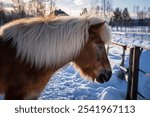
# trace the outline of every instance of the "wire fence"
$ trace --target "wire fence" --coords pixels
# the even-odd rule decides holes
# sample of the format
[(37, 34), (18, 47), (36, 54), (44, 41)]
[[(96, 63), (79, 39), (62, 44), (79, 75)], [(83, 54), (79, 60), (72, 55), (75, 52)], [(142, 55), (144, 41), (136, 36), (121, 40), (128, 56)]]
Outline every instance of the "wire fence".
[[(143, 49), (150, 50), (150, 47), (148, 47), (141, 45), (138, 44), (138, 45), (133, 44), (131, 47), (131, 43), (129, 46), (127, 42), (124, 43), (123, 38), (122, 38), (120, 42), (114, 41), (112, 43), (113, 45), (122, 47), (123, 49), (122, 60), (119, 68), (123, 71), (124, 75), (123, 76), (125, 79), (125, 73), (127, 76), (127, 82), (128, 82), (126, 98), (128, 100), (136, 100), (139, 95), (142, 99), (146, 100), (147, 98), (144, 96), (139, 92), (138, 93), (138, 88), (139, 72), (140, 72), (149, 77), (150, 79), (150, 73), (145, 72), (145, 71), (140, 69), (139, 67), (140, 63), (139, 63), (141, 52), (142, 54)], [(125, 53), (128, 47), (129, 50), (130, 48), (129, 59), (129, 68), (125, 68), (124, 64), (125, 60)], [(116, 32), (114, 33), (113, 34), (125, 35), (127, 33), (123, 33)], [(133, 33), (132, 33), (133, 35), (135, 34)], [(146, 34), (149, 35), (150, 35), (150, 34)], [(149, 41), (150, 43), (150, 40)]]

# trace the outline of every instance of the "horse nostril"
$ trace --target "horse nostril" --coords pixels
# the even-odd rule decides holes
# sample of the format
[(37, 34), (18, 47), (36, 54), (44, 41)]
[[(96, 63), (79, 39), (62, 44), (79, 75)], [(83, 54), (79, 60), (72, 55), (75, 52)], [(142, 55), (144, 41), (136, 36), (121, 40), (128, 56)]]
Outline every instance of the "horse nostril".
[(112, 72), (110, 71), (106, 73), (101, 73), (96, 79), (97, 82), (102, 83), (109, 81), (110, 77), (111, 79)]
[(97, 82), (102, 83), (106, 82), (107, 78), (105, 74), (103, 73), (101, 73), (96, 79)]

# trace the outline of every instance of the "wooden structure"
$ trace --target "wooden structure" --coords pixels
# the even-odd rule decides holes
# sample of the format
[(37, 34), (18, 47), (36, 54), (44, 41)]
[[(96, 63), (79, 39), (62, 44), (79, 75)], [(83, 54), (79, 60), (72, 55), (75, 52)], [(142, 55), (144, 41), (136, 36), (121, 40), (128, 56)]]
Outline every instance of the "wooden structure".
[[(138, 92), (138, 80), (139, 72), (141, 72), (146, 75), (149, 76), (150, 76), (150, 74), (147, 73), (142, 70), (139, 69), (139, 66), (140, 56), (143, 49), (150, 50), (150, 48), (147, 48), (143, 46), (137, 45), (139, 46), (134, 45), (130, 46), (132, 45), (129, 46), (125, 44), (121, 43), (113, 42), (111, 43), (117, 46), (121, 46), (123, 49), (122, 60), (120, 66), (121, 70), (125, 71), (125, 73), (126, 71), (128, 75), (128, 79), (127, 82), (128, 80), (127, 92), (126, 99), (129, 100), (135, 100), (137, 99), (137, 95), (140, 95), (143, 99), (147, 99), (145, 97)], [(128, 69), (124, 67), (125, 55), (126, 48), (129, 48), (130, 49), (129, 62), (129, 67)], [(122, 34), (121, 32), (120, 36)]]

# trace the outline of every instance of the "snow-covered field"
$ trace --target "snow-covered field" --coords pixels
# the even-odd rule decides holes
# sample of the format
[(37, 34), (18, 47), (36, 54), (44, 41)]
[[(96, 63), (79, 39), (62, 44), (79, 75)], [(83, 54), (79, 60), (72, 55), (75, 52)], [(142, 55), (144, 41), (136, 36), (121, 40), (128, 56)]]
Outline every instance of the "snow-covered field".
[[(50, 100), (60, 99), (67, 100), (65, 99), (72, 100), (83, 100), (81, 99), (88, 100), (122, 100), (126, 99), (127, 82), (124, 80), (118, 78), (119, 67), (118, 67), (121, 61), (122, 48), (121, 47), (113, 46), (114, 45), (110, 46), (109, 56), (109, 60), (110, 60), (113, 72), (112, 77), (109, 82), (102, 84), (86, 80), (85, 78), (81, 77), (78, 71), (74, 69), (73, 64), (74, 63), (71, 63), (67, 65), (63, 68), (58, 71), (49, 82), (41, 95), (42, 96), (38, 99), (52, 99)], [(139, 73), (139, 92), (148, 99), (150, 99), (150, 91), (149, 93), (150, 87), (150, 77), (148, 77), (141, 73)], [(150, 51), (146, 50), (144, 50), (141, 56), (140, 63), (140, 69), (141, 69), (149, 73), (150, 73), (150, 65), (147, 64), (150, 63)], [(129, 50), (126, 51), (125, 62), (125, 66), (128, 66), (129, 56)], [(138, 99), (143, 99), (140, 97), (138, 97)], [(116, 38), (120, 38), (118, 37), (116, 36)]]

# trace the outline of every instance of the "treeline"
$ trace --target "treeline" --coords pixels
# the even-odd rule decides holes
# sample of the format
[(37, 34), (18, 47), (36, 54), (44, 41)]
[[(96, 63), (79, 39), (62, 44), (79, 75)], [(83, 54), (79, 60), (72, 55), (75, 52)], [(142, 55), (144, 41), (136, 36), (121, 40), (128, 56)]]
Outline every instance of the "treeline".
[[(0, 3), (0, 25), (2, 25), (12, 20), (17, 19), (28, 17), (43, 16), (48, 12), (50, 13), (55, 7), (55, 0), (47, 0), (47, 3), (45, 3), (45, 0), (29, 0), (29, 2), (25, 2), (22, 0), (11, 0), (13, 4), (9, 5), (12, 7), (11, 10), (12, 11), (5, 10), (5, 3), (1, 2)], [(46, 5), (48, 4), (49, 6), (47, 7)]]
[(132, 18), (130, 14), (131, 13), (129, 13), (127, 8), (124, 8), (124, 10), (119, 9), (121, 8), (116, 8), (113, 12), (113, 14), (111, 18), (110, 19), (110, 25), (113, 27), (117, 27), (117, 31), (118, 29), (118, 27), (128, 27), (139, 26), (143, 27), (141, 26), (148, 26), (150, 29), (150, 8), (147, 9), (145, 8), (141, 10), (140, 10), (138, 6), (137, 9), (134, 9), (134, 14), (132, 14)]
[(150, 24), (150, 19), (146, 18), (144, 19), (131, 19), (124, 21), (110, 21), (109, 23), (112, 27), (117, 26), (149, 26)]
[(117, 29), (117, 31), (122, 30), (122, 27), (126, 29), (127, 26), (127, 28), (134, 27), (138, 27), (140, 26), (141, 28), (145, 26), (148, 27), (149, 33), (150, 31), (150, 7), (146, 8), (147, 7), (140, 8), (140, 6), (133, 6), (133, 11), (131, 12), (128, 11), (128, 8), (124, 8), (122, 9), (118, 7), (119, 8), (114, 9), (112, 8), (113, 4), (112, 0), (100, 0), (102, 1), (97, 1), (94, 3), (93, 3), (91, 8), (90, 9), (84, 8), (80, 14), (80, 15), (84, 15), (92, 13), (93, 14), (100, 15), (98, 16), (103, 17), (107, 19), (111, 19), (109, 20), (109, 24)]
[(0, 9), (0, 26), (4, 24), (13, 20), (27, 17), (33, 17), (33, 15), (31, 15), (27, 14), (24, 10), (18, 11), (13, 11), (9, 12), (3, 9)]

